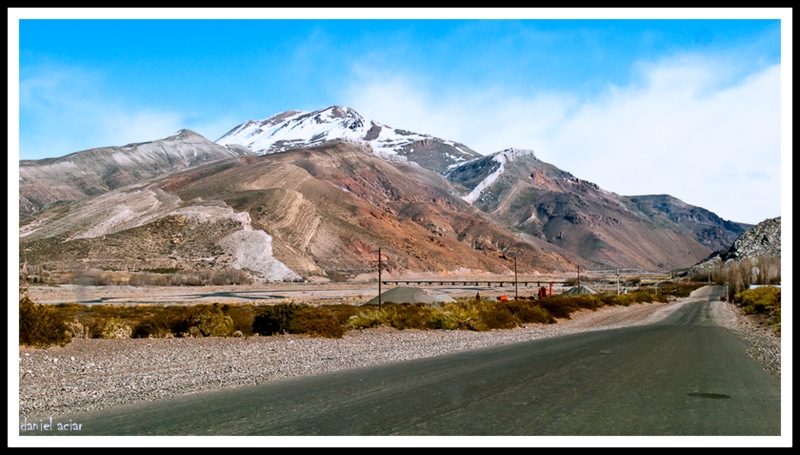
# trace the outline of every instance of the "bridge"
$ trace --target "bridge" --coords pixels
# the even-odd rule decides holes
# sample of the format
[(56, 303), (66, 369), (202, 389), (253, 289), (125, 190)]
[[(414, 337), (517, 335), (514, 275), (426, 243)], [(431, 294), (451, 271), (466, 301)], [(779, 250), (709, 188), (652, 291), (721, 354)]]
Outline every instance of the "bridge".
[(401, 280), (382, 280), (381, 283), (385, 285), (393, 284), (398, 285), (402, 284), (406, 285), (453, 286), (479, 286), (484, 285), (488, 287), (499, 287), (519, 285), (527, 287), (535, 283), (536, 287), (547, 286), (551, 284), (565, 284), (565, 281), (535, 280), (516, 280), (512, 279), (506, 280), (443, 280), (425, 280), (403, 279)]

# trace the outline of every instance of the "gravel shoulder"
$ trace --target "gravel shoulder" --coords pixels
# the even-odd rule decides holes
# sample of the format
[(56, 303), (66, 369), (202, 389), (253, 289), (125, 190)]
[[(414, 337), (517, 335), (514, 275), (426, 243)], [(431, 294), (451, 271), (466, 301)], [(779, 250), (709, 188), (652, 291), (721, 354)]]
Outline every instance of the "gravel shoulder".
[[(655, 323), (692, 299), (685, 298), (666, 303), (635, 304), (629, 307), (604, 307), (594, 311), (584, 310), (554, 324), (533, 324), (516, 329), (486, 332), (397, 330), (384, 328), (350, 331), (341, 339), (314, 338), (294, 335), (240, 338), (104, 339), (75, 339), (66, 346), (43, 349), (23, 347), (19, 348), (19, 417), (29, 419), (68, 417), (74, 413), (97, 410), (140, 401), (148, 401), (218, 389), (239, 387), (315, 374), (434, 356), (461, 351), (583, 332)], [(780, 338), (741, 315), (736, 307), (726, 302), (713, 302), (712, 309), (715, 321), (750, 343), (749, 354), (764, 364), (764, 369), (780, 378)]]

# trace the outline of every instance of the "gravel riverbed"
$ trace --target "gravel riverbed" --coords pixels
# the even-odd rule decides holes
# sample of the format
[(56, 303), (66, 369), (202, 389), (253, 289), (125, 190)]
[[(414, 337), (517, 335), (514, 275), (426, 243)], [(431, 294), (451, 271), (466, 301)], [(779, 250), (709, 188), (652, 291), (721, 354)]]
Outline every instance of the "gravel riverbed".
[[(150, 401), (186, 394), (259, 384), (264, 382), (439, 355), (461, 351), (557, 336), (585, 331), (608, 329), (656, 322), (690, 300), (686, 298), (666, 303), (635, 304), (629, 307), (606, 307), (593, 311), (586, 310), (573, 314), (571, 319), (551, 324), (535, 324), (511, 330), (497, 330), (489, 332), (374, 329), (350, 331), (341, 339), (312, 338), (292, 335), (240, 338), (183, 338), (161, 339), (75, 339), (66, 346), (41, 349), (23, 347), (19, 348), (19, 418), (31, 420), (53, 417), (67, 417), (75, 413), (102, 409), (140, 401)], [(744, 317), (735, 306), (724, 302), (713, 302), (712, 315), (716, 323), (727, 328), (750, 344), (747, 354), (764, 364), (764, 369), (780, 378), (780, 338)]]

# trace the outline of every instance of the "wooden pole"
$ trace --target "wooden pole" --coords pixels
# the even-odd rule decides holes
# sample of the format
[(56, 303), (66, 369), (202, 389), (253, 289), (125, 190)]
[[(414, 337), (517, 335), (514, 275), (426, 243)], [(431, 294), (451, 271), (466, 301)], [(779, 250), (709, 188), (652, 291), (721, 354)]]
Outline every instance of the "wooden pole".
[(378, 255), (378, 289), (379, 297), (378, 295), (379, 303), (379, 312), (381, 311), (382, 307), (382, 274), (381, 272), (382, 268), (381, 253), (381, 249), (379, 246)]
[(518, 300), (518, 288), (517, 269), (517, 261), (515, 257), (514, 261), (514, 265), (515, 283), (515, 300)]

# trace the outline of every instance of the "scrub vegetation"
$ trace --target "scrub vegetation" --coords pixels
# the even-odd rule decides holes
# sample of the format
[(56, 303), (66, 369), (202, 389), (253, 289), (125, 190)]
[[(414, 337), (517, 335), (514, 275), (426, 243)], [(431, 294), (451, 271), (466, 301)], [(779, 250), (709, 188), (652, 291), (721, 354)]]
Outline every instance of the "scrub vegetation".
[[(294, 334), (316, 337), (341, 338), (349, 330), (382, 327), (398, 329), (485, 331), (511, 329), (529, 324), (553, 324), (559, 319), (570, 319), (572, 313), (581, 310), (595, 310), (604, 306), (625, 305), (646, 302), (667, 302), (670, 296), (684, 296), (703, 284), (666, 286), (662, 283), (658, 289), (643, 289), (623, 294), (602, 294), (567, 296), (560, 295), (538, 299), (521, 298), (501, 301), (488, 299), (462, 298), (450, 303), (434, 304), (383, 304), (379, 309), (377, 305), (319, 304), (288, 302), (278, 304), (122, 305), (86, 305), (74, 303), (51, 305), (36, 304), (29, 298), (25, 289), (20, 288), (20, 345), (43, 347), (68, 344), (72, 338), (107, 338), (240, 337)], [(749, 307), (754, 311), (774, 311), (774, 303), (768, 303), (765, 297), (760, 297)]]
[(773, 327), (777, 333), (780, 333), (781, 325), (781, 289), (775, 286), (762, 286), (757, 288), (741, 291), (735, 295), (734, 300), (739, 306), (743, 308), (745, 314), (752, 315), (759, 315), (763, 317), (765, 323)]

